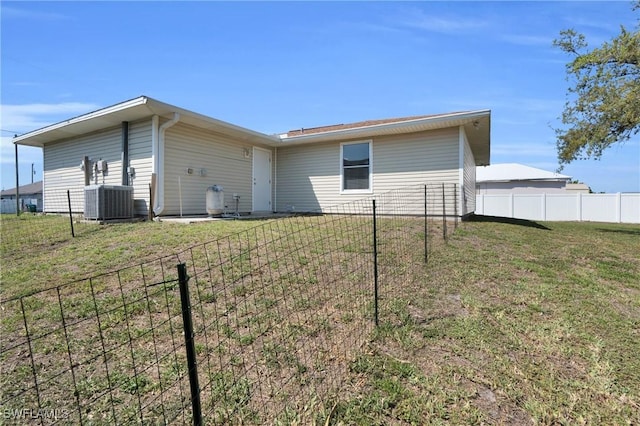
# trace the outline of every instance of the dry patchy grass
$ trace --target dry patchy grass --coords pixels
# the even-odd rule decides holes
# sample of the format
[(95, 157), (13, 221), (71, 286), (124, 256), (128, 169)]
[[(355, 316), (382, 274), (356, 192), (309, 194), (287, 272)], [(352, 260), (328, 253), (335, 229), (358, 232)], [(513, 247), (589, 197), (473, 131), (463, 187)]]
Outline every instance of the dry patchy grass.
[(337, 424), (639, 424), (640, 418), (640, 232), (639, 226), (589, 223), (546, 223), (542, 226), (524, 221), (482, 221), (466, 223), (454, 234), (447, 247), (434, 254), (418, 285), (393, 288), (394, 297), (386, 301), (382, 316), (384, 321), (369, 349), (352, 364), (352, 386), (344, 392), (350, 396), (340, 399), (331, 419)]
[[(139, 422), (145, 423), (189, 421), (188, 386), (175, 266), (184, 261), (192, 278), (191, 292), (204, 413), (212, 423), (304, 423), (323, 414), (323, 403), (348, 376), (348, 366), (373, 330), (373, 299), (371, 218), (335, 215), (302, 217), (266, 222), (217, 222), (190, 226), (149, 223), (111, 225), (94, 229), (72, 240), (63, 238), (33, 249), (30, 254), (7, 249), (2, 322), (3, 408), (64, 409), (70, 420), (101, 424)], [(416, 256), (415, 243), (422, 242), (422, 220), (381, 219), (379, 225), (380, 244), (381, 274), (388, 281), (404, 277)]]
[[(423, 265), (419, 223), (394, 222), (382, 229), (380, 251), (380, 327), (370, 335), (368, 325), (356, 338), (371, 341), (360, 352), (346, 354), (341, 345), (372, 307), (359, 305), (355, 316), (352, 299), (343, 296), (365, 277), (344, 268), (350, 259), (371, 253), (342, 226), (331, 230), (299, 226), (277, 230), (278, 251), (289, 254), (285, 258), (269, 258), (268, 251), (250, 255), (245, 246), (233, 245), (235, 264), (220, 269), (233, 278), (225, 296), (200, 286), (193, 296), (204, 306), (196, 315), (196, 322), (209, 331), (208, 341), (196, 347), (202, 365), (207, 365), (205, 397), (221, 408), (210, 413), (217, 421), (290, 424), (640, 424), (640, 294), (640, 226), (587, 223), (535, 223), (513, 220), (483, 220), (464, 223), (444, 246), (434, 225), (428, 266)], [(238, 231), (249, 232), (256, 222), (185, 225), (148, 223), (101, 227), (72, 240), (61, 241), (7, 257), (3, 250), (3, 299), (66, 282), (73, 278), (133, 265)], [(121, 413), (135, 419), (138, 394), (144, 403), (169, 393), (188, 393), (182, 358), (161, 355), (181, 337), (166, 323), (156, 329), (168, 337), (155, 349), (143, 338), (139, 339), (141, 363), (160, 357), (160, 366), (134, 380), (118, 371), (113, 377), (114, 395), (134, 407)], [(143, 307), (132, 297), (133, 320), (124, 323), (125, 311), (114, 310), (106, 327), (113, 341), (127, 341), (127, 329), (143, 329), (146, 316), (157, 323), (178, 312), (176, 300), (159, 291)], [(46, 328), (57, 311), (44, 300), (32, 302), (36, 323)], [(247, 281), (244, 271), (266, 262), (274, 275), (273, 287), (263, 287), (264, 272)], [(83, 303), (84, 290), (69, 295), (70, 312), (79, 317), (94, 307)], [(278, 388), (277, 377), (292, 377), (274, 399), (280, 404), (279, 415), (260, 405)], [(324, 374), (338, 386), (327, 398), (313, 398), (312, 386), (322, 387)], [(84, 379), (80, 392), (88, 398), (106, 384)], [(79, 327), (73, 340), (91, 357), (91, 342)], [(20, 322), (3, 310), (3, 340), (11, 327), (21, 328)], [(68, 353), (53, 340), (41, 342), (44, 354)], [(129, 346), (112, 358), (130, 369)], [(162, 410), (184, 409), (185, 401), (170, 399)], [(188, 256), (199, 266), (208, 256), (192, 250)], [(340, 248), (320, 247), (328, 233)], [(98, 302), (104, 310), (118, 296), (116, 292)], [(216, 359), (228, 366), (224, 371), (213, 368)], [(194, 270), (196, 282), (201, 279), (204, 268)], [(257, 376), (270, 379), (254, 388)], [(156, 264), (146, 279), (163, 269)], [(163, 418), (159, 408), (147, 415)], [(292, 397), (301, 388), (306, 399)], [(100, 417), (89, 417), (93, 423), (107, 422)], [(211, 289), (217, 285), (216, 278), (208, 278)], [(109, 288), (106, 278), (98, 287)], [(3, 369), (13, 360), (3, 359)], [(279, 339), (265, 337), (274, 332)]]

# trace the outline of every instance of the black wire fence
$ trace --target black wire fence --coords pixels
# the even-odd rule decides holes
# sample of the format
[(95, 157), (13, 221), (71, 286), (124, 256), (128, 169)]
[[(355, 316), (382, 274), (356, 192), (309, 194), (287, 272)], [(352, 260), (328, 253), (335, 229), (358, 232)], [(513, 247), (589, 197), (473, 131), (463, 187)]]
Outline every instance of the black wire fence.
[(98, 222), (84, 219), (84, 189), (75, 190), (57, 190), (47, 191), (45, 201), (45, 213), (39, 212), (22, 212), (18, 215), (14, 214), (0, 214), (0, 234), (3, 240), (2, 249), (2, 255), (18, 255), (23, 252), (26, 256), (32, 250), (68, 241), (77, 236), (83, 236), (99, 229)]
[(409, 285), (429, 285), (415, 282), (436, 244), (441, 244), (457, 224), (457, 186), (441, 184), (406, 188), (311, 214), (268, 221), (240, 233), (203, 244), (161, 259), (53, 287), (33, 294), (2, 301), (1, 386), (0, 415), (5, 423), (35, 422), (42, 424), (259, 424), (324, 423), (348, 373), (349, 365), (366, 343), (379, 320), (384, 321), (394, 297)]

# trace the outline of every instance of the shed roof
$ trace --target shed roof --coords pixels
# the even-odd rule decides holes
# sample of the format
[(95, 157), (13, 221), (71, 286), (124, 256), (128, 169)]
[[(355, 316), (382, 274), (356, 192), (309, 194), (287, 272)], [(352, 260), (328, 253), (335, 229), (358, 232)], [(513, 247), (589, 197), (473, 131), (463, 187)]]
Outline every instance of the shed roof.
[(566, 181), (571, 179), (571, 176), (561, 174), (516, 163), (504, 163), (502, 164), (495, 164), (476, 168), (476, 182), (496, 182), (519, 181), (529, 180), (544, 181)]

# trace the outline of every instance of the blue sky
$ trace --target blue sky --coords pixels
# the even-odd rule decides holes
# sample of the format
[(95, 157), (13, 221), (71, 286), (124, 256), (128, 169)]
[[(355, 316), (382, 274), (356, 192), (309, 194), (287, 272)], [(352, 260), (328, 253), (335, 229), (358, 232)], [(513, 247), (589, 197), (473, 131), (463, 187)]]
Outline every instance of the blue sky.
[[(138, 2), (1, 2), (1, 187), (7, 189), (16, 185), (12, 136), (142, 95), (268, 134), (301, 128), (374, 119), (481, 109), (492, 109), (491, 164), (513, 162), (554, 171), (557, 167), (554, 126), (558, 126), (567, 91), (565, 65), (570, 58), (551, 45), (562, 29), (573, 28), (585, 34), (590, 45), (596, 46), (618, 34), (621, 25), (635, 30), (640, 13), (632, 11), (630, 2)], [(631, 140), (606, 150), (601, 160), (582, 160), (568, 165), (562, 173), (584, 182), (597, 192), (640, 192), (640, 134)], [(36, 181), (42, 178), (42, 152), (38, 149), (19, 147), (20, 184), (30, 183), (31, 163), (35, 163)]]

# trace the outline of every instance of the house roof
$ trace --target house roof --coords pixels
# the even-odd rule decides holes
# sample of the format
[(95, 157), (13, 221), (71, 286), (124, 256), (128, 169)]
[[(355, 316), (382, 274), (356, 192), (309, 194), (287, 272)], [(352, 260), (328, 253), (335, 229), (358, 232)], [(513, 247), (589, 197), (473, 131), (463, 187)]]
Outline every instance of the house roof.
[(490, 110), (482, 110), (364, 121), (352, 123), (295, 130), (279, 135), (268, 135), (238, 126), (152, 99), (146, 96), (141, 96), (130, 100), (91, 112), (23, 134), (14, 138), (16, 144), (40, 147), (52, 142), (78, 136), (121, 125), (123, 121), (136, 121), (155, 115), (171, 120), (175, 113), (180, 114), (180, 122), (226, 135), (241, 142), (261, 144), (274, 147), (382, 136), (404, 134), (453, 127), (464, 126), (469, 144), (473, 153), (477, 165), (488, 164), (490, 155)]
[(14, 143), (22, 145), (41, 147), (48, 143), (97, 131), (111, 127), (119, 126), (124, 121), (135, 121), (155, 115), (169, 119), (176, 113), (180, 114), (180, 122), (227, 135), (248, 143), (272, 144), (278, 141), (278, 138), (238, 126), (159, 101), (146, 96), (142, 96), (91, 112), (20, 135), (14, 138)]
[(571, 176), (564, 175), (516, 163), (505, 163), (503, 164), (494, 164), (489, 166), (479, 167), (476, 168), (476, 182), (496, 182), (519, 181), (529, 180), (544, 181), (567, 181), (571, 179)]
[(309, 134), (320, 133), (337, 130), (342, 130), (363, 127), (373, 126), (382, 124), (402, 122), (407, 121), (430, 117), (435, 117), (442, 114), (436, 115), (427, 115), (404, 117), (362, 121), (346, 124), (339, 124), (317, 127), (296, 129), (288, 131), (286, 135), (289, 137), (305, 135)]
[(347, 124), (343, 124), (293, 130), (279, 136), (285, 145), (293, 145), (311, 143), (326, 142), (379, 136), (404, 134), (444, 128), (464, 126), (470, 147), (474, 155), (476, 165), (488, 164), (490, 160), (490, 120), (491, 114), (490, 110), (476, 110), (433, 115), (428, 115), (376, 120), (363, 121)]
[[(19, 186), (19, 193), (23, 195), (40, 194), (42, 193), (43, 189), (42, 181), (38, 181), (30, 184)], [(10, 188), (12, 189), (2, 190), (0, 194), (2, 196), (16, 196), (16, 188)]]

